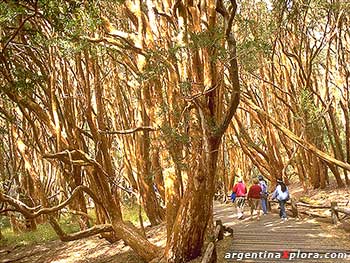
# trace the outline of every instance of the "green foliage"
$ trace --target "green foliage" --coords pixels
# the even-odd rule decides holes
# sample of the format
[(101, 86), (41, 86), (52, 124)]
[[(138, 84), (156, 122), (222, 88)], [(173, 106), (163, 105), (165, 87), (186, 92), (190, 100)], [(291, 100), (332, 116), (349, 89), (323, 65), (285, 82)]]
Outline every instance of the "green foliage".
[[(37, 230), (29, 232), (18, 233), (18, 234), (13, 233), (8, 217), (0, 217), (0, 225), (1, 229), (4, 239), (0, 240), (0, 246), (11, 245), (29, 245), (41, 243), (58, 239), (58, 237), (52, 228), (49, 223), (41, 224), (37, 226)], [(123, 207), (123, 220), (130, 221), (134, 224), (139, 224), (139, 209), (137, 205), (129, 204)], [(77, 232), (80, 230), (79, 226), (74, 219), (75, 217), (74, 215), (62, 216), (59, 222), (63, 230), (67, 233), (72, 233)], [(96, 216), (94, 210), (89, 210), (88, 215), (94, 219), (96, 219)], [(142, 209), (141, 213), (144, 221), (147, 221), (147, 217), (144, 210)]]
[(61, 36), (68, 35), (72, 37), (76, 37), (82, 34), (87, 32), (86, 30), (93, 32), (102, 22), (99, 17), (99, 10), (96, 1), (92, 1), (84, 2), (80, 1), (50, 0), (40, 0), (39, 4), (44, 16), (51, 22), (55, 29)]
[[(28, 43), (39, 48), (54, 46), (58, 47), (64, 56), (75, 53), (82, 50), (87, 46), (87, 42), (81, 38), (89, 32), (95, 32), (102, 23), (100, 16), (100, 10), (98, 6), (98, 1), (89, 1), (85, 2), (72, 0), (68, 1), (62, 0), (39, 0), (38, 7), (42, 16), (40, 17), (48, 26), (45, 30), (41, 23), (37, 23), (32, 20), (25, 22), (21, 32), (26, 34)], [(5, 29), (10, 26), (14, 28), (18, 27), (23, 19), (33, 14), (33, 7), (29, 8), (23, 7), (26, 5), (21, 5), (16, 1), (8, 1), (5, 3), (0, 3), (0, 23)], [(5, 30), (2, 41), (4, 42), (12, 36), (14, 30)]]
[(190, 40), (191, 38), (190, 44), (190, 48), (199, 49), (201, 48), (216, 47), (220, 41), (224, 38), (224, 34), (221, 28), (217, 27), (212, 30), (208, 31), (194, 32), (190, 33)]
[(217, 60), (223, 61), (227, 60), (229, 56), (228, 51), (223, 44), (224, 34), (222, 28), (218, 26), (213, 29), (209, 31), (193, 32), (189, 32), (189, 36), (188, 45), (184, 46), (179, 45), (177, 42), (173, 42), (171, 46), (166, 50), (162, 51), (168, 54), (169, 59), (173, 60), (177, 60), (181, 57), (181, 53), (197, 51), (203, 49), (208, 49), (212, 51), (210, 58), (213, 62)]
[[(138, 205), (132, 204), (128, 204), (128, 205), (122, 207), (123, 219), (125, 221), (129, 221), (137, 225), (139, 222), (139, 209)], [(143, 208), (142, 207), (141, 214), (144, 222), (145, 221), (147, 220), (147, 216)]]
[(184, 82), (180, 82), (179, 85), (180, 90), (185, 94), (189, 94), (191, 90), (192, 86), (191, 82), (187, 81), (182, 81)]
[(209, 48), (215, 52), (211, 55), (210, 59), (213, 61), (219, 60), (223, 61), (227, 59), (229, 55), (225, 47), (222, 43), (225, 36), (223, 31), (221, 27), (216, 27), (209, 31), (194, 32), (190, 33), (190, 41), (189, 48), (193, 50), (197, 50), (207, 48)]
[(96, 1), (91, 1), (84, 3), (80, 1), (61, 1), (43, 0), (39, 2), (44, 15), (51, 23), (55, 32), (46, 44), (50, 46), (57, 46), (61, 52), (62, 56), (71, 56), (85, 49), (90, 44), (81, 37), (86, 36), (87, 32), (94, 32), (101, 26), (102, 22)]
[[(189, 143), (190, 139), (191, 138), (187, 135), (189, 134), (181, 133), (178, 129), (168, 126), (169, 125), (164, 125), (161, 127), (162, 137), (166, 137), (165, 140), (170, 141), (174, 144), (176, 145), (178, 143), (183, 144), (185, 145)], [(170, 140), (166, 138), (171, 138), (171, 140)]]
[(308, 137), (312, 138), (312, 139), (317, 146), (320, 143), (326, 143), (327, 134), (327, 130), (323, 122), (322, 116), (324, 115), (321, 105), (317, 105), (313, 95), (308, 88), (302, 88), (300, 94), (298, 98), (298, 103), (299, 109), (295, 116), (296, 120), (302, 122), (305, 128), (306, 133)]
[(31, 95), (37, 85), (45, 81), (46, 81), (45, 76), (41, 75), (39, 72), (35, 72), (29, 69), (22, 66), (23, 65), (18, 65), (12, 70), (12, 74), (14, 81), (13, 83), (6, 83), (8, 84), (4, 88), (12, 91), (21, 93), (23, 95)]
[[(3, 240), (0, 240), (0, 245), (28, 245), (41, 243), (58, 239), (57, 235), (52, 228), (49, 223), (42, 224), (38, 225), (36, 231), (26, 232), (21, 233), (17, 234), (13, 233), (11, 227), (7, 218), (2, 218), (0, 224), (4, 238)], [(79, 231), (79, 226), (75, 223), (71, 223), (71, 217), (65, 217), (59, 220), (63, 230), (67, 233), (71, 233)]]
[(237, 35), (239, 36), (237, 39), (237, 51), (238, 61), (240, 62), (241, 68), (249, 72), (253, 72), (262, 66), (263, 61), (269, 61), (271, 56), (273, 39), (278, 29), (276, 25), (276, 20), (271, 11), (268, 10), (266, 3), (261, 3), (253, 8), (250, 4), (246, 3), (242, 5), (242, 11), (237, 16), (236, 22), (237, 24)]
[(1, 1), (0, 4), (0, 24), (5, 25), (7, 24), (8, 25), (14, 21), (18, 16), (23, 15), (25, 15), (29, 12), (22, 6), (17, 4), (17, 1)]
[[(10, 29), (13, 27), (17, 27), (20, 20), (20, 18), (26, 17), (33, 14), (34, 13), (28, 10), (24, 7), (20, 5), (18, 5), (17, 1), (0, 1), (0, 30), (1, 28), (0, 35), (1, 39), (0, 40), (3, 43), (7, 43), (7, 42), (12, 36), (15, 31)], [(6, 32), (8, 29), (8, 33)]]
[(171, 46), (169, 46), (169, 48), (167, 50), (168, 53), (170, 58), (173, 58), (171, 59), (176, 60), (176, 57), (179, 52), (184, 52), (186, 48), (181, 46), (176, 42), (173, 42)]
[(9, 228), (10, 227), (10, 223), (9, 218), (4, 216), (0, 216), (0, 226), (3, 231), (5, 228)]
[(154, 50), (150, 50), (146, 55), (146, 60), (147, 62), (143, 72), (139, 76), (138, 82), (139, 80), (139, 82), (158, 79), (166, 70), (166, 66), (167, 62), (163, 55), (165, 51), (161, 49), (156, 49)]
[(2, 134), (6, 135), (8, 132), (9, 131), (5, 128), (7, 127), (1, 127), (0, 125), (0, 135), (4, 135)]
[(320, 119), (320, 115), (322, 114), (322, 108), (316, 106), (312, 93), (306, 88), (303, 88), (300, 93), (299, 100), (299, 105), (301, 114), (302, 112), (302, 117), (309, 123), (313, 123), (318, 120)]
[(266, 56), (270, 55), (271, 47), (270, 43), (261, 39), (255, 39), (251, 40), (248, 40), (238, 45), (237, 46), (237, 53), (240, 59), (239, 60), (245, 70), (249, 72), (253, 72), (259, 68), (261, 67), (261, 56)]

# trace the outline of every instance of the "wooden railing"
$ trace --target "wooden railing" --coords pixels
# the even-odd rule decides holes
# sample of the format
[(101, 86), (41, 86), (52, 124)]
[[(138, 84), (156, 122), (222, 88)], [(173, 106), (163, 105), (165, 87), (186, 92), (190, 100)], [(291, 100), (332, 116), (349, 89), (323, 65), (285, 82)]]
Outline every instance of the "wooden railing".
[[(343, 218), (350, 216), (350, 208), (342, 207), (338, 205), (338, 202), (331, 202), (331, 205), (313, 205), (300, 202), (297, 202), (293, 199), (289, 200), (286, 204), (291, 206), (291, 210), (293, 218), (294, 217), (298, 217), (300, 212), (299, 207), (305, 207), (311, 209), (330, 210), (331, 214), (331, 220), (333, 224), (337, 224), (341, 219), (339, 215), (339, 214), (343, 214), (345, 215)], [(319, 217), (328, 218), (328, 216), (324, 216), (319, 214), (315, 214), (309, 211), (302, 211), (302, 213), (310, 215)], [(270, 205), (271, 207), (271, 202), (278, 203), (277, 201), (270, 201)]]
[(331, 205), (331, 209), (332, 223), (335, 224), (340, 220), (339, 217), (339, 213), (342, 213), (346, 215), (346, 216), (350, 216), (350, 208), (339, 207), (337, 203), (338, 202), (332, 202)]
[(223, 225), (221, 220), (216, 220), (216, 224), (214, 232), (214, 234), (211, 241), (208, 245), (203, 257), (201, 261), (201, 263), (213, 263), (217, 262), (216, 246), (216, 242), (221, 240), (224, 238), (224, 234), (225, 232), (229, 232), (232, 237), (233, 235), (233, 229), (229, 227), (227, 227)]

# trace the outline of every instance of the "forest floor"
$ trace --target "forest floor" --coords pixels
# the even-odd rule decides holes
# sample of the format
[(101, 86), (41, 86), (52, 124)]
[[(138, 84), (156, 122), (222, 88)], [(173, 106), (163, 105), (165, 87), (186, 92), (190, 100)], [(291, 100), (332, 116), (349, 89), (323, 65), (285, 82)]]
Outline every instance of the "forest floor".
[[(80, 240), (67, 242), (63, 242), (59, 240), (51, 241), (39, 244), (26, 246), (9, 246), (0, 248), (0, 263), (10, 263), (14, 262), (19, 263), (88, 263), (92, 262), (97, 263), (143, 263), (144, 261), (128, 246), (123, 241), (119, 241), (112, 244), (107, 241), (96, 236)], [(151, 242), (160, 246), (165, 246), (166, 236), (165, 224), (163, 224), (158, 226), (146, 229), (147, 233), (147, 236)]]
[[(86, 239), (68, 242), (62, 242), (58, 240), (27, 246), (4, 246), (0, 248), (0, 263), (30, 263), (34, 262), (39, 263), (86, 263), (90, 262), (99, 263), (139, 263), (144, 262), (122, 241), (111, 244), (105, 240), (97, 237), (92, 237)], [(295, 185), (290, 187), (291, 191), (293, 197), (304, 202), (315, 204), (330, 204), (330, 202), (335, 200), (345, 206), (350, 207), (350, 189), (337, 189), (330, 187), (324, 190), (309, 191), (306, 195), (301, 187)], [(306, 215), (302, 215), (301, 221), (307, 224), (315, 224), (319, 228), (319, 232), (345, 245), (345, 247), (350, 247), (350, 234), (343, 229), (350, 230), (348, 222), (342, 229), (336, 226), (329, 224), (329, 220), (321, 219), (317, 222)], [(235, 210), (232, 204), (222, 204), (215, 201), (214, 210), (214, 215), (215, 219), (221, 219), (225, 225), (233, 228), (236, 232), (241, 226), (253, 225), (258, 226), (259, 223), (263, 226), (269, 225), (262, 220), (260, 221), (238, 221), (235, 217)], [(147, 228), (147, 235), (151, 242), (155, 243), (160, 246), (164, 246), (166, 241), (165, 224), (151, 228)], [(218, 242), (217, 246), (218, 262), (221, 263), (227, 262), (224, 258), (225, 253), (233, 250), (234, 238), (230, 237), (226, 237), (223, 241)], [(275, 215), (271, 215), (269, 220), (275, 220), (274, 223), (279, 218)], [(297, 223), (292, 220), (288, 221), (289, 226)], [(201, 259), (196, 259), (191, 263), (199, 263)], [(273, 212), (277, 212), (277, 207), (273, 207)]]

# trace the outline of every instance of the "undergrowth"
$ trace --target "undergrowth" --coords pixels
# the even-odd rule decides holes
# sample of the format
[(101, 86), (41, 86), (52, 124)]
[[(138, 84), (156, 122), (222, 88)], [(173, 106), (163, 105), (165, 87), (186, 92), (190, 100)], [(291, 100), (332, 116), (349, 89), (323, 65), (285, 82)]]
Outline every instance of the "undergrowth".
[[(37, 225), (37, 229), (34, 231), (15, 233), (13, 232), (8, 217), (0, 217), (0, 222), (1, 232), (4, 238), (0, 240), (0, 246), (21, 246), (37, 244), (59, 239), (58, 237), (53, 229), (49, 223), (39, 224)], [(79, 231), (79, 225), (77, 221), (72, 215), (67, 216), (67, 215), (58, 220), (63, 230), (67, 233), (73, 233)], [(134, 224), (139, 225), (138, 206), (132, 205), (128, 205), (123, 207), (123, 217), (124, 221), (130, 221)], [(95, 222), (96, 216), (93, 209), (89, 211), (89, 215)], [(143, 209), (142, 211), (142, 215), (144, 222), (148, 219)]]

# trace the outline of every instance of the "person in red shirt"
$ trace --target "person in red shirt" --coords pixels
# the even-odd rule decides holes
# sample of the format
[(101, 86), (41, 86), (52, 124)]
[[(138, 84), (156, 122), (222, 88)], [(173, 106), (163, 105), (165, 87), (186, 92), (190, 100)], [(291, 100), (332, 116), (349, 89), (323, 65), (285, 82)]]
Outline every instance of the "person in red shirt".
[(233, 191), (236, 195), (236, 201), (235, 199), (237, 211), (237, 218), (239, 219), (243, 219), (244, 208), (246, 192), (247, 192), (245, 184), (243, 182), (242, 178), (238, 178), (238, 183), (234, 185), (233, 190)]
[(256, 179), (253, 180), (253, 185), (250, 187), (247, 198), (251, 208), (251, 220), (253, 217), (254, 210), (257, 210), (257, 218), (259, 221), (260, 213), (260, 200), (261, 196), (260, 194), (262, 191), (262, 189), (260, 185), (259, 186), (259, 181)]

